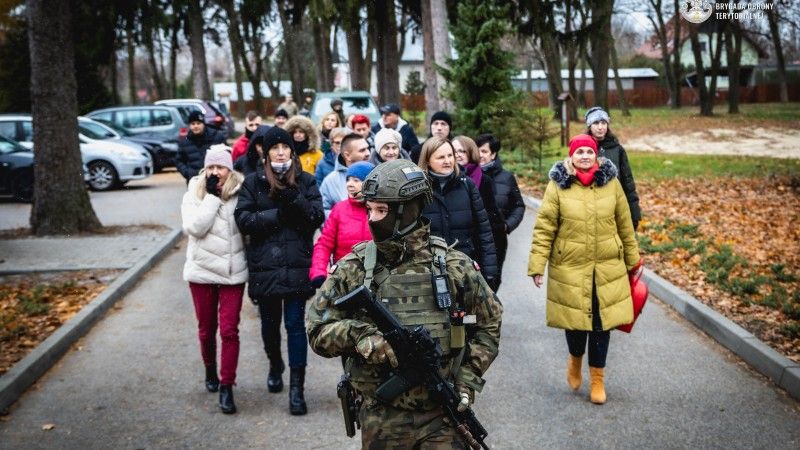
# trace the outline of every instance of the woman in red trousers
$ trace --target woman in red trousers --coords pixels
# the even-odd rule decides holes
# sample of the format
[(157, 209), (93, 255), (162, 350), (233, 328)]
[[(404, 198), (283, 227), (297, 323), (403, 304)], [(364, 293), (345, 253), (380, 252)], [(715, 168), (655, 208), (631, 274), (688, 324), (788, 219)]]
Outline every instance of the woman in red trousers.
[[(203, 361), (205, 366), (205, 386), (208, 392), (220, 392), (220, 408), (224, 414), (236, 413), (232, 390), (235, 381), (239, 350), (238, 327), (245, 282), (249, 279), (242, 237), (235, 222), (234, 213), (244, 176), (233, 170), (230, 148), (222, 143), (211, 147), (206, 154), (203, 170), (189, 181), (188, 189), (183, 198), (182, 211), (183, 230), (189, 237), (186, 260), (183, 274), (190, 287), (198, 323), (198, 333)], [(221, 337), (220, 371), (217, 376), (216, 349), (217, 327)]]

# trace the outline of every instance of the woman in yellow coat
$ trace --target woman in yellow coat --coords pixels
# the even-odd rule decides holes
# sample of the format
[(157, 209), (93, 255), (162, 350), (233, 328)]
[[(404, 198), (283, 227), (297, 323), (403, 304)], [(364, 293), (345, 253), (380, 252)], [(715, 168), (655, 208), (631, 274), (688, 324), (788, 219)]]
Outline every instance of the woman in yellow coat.
[(628, 204), (623, 190), (617, 178), (617, 170), (611, 161), (597, 157), (597, 144), (589, 135), (577, 135), (570, 142), (568, 158), (555, 164), (549, 173), (550, 179), (536, 221), (528, 268), (528, 272), (537, 287), (542, 287), (545, 268), (548, 264), (546, 316), (548, 326), (565, 329), (569, 353), (567, 373), (567, 381), (574, 391), (581, 386), (581, 364), (588, 340), (588, 357), (591, 386), (590, 398), (593, 403), (602, 404), (606, 401), (603, 376), (611, 329), (634, 320), (628, 273), (638, 266), (640, 258)]
[(313, 123), (309, 118), (300, 115), (291, 117), (286, 123), (283, 128), (292, 136), (297, 159), (299, 160), (302, 170), (314, 176), (316, 172), (317, 165), (323, 157), (323, 153), (320, 149), (320, 137), (316, 128)]

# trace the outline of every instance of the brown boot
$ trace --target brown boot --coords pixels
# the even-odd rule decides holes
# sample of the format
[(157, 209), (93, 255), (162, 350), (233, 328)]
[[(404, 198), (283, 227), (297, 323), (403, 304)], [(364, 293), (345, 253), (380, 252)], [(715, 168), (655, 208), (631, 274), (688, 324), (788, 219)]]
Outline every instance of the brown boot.
[(589, 366), (591, 382), (591, 388), (590, 399), (593, 404), (604, 404), (606, 401), (606, 394), (604, 386), (604, 368), (598, 368)]
[(570, 387), (575, 391), (579, 389), (582, 381), (581, 374), (582, 356), (577, 357), (570, 354), (569, 355), (567, 367), (567, 380)]

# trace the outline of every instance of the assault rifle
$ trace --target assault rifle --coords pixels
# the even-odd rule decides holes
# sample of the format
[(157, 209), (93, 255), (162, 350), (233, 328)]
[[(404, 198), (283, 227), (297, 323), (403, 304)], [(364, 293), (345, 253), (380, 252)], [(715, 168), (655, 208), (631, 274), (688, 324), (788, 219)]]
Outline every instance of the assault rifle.
[(451, 423), (469, 446), (474, 449), (489, 449), (484, 441), (488, 434), (469, 407), (463, 412), (457, 409), (461, 398), (452, 385), (440, 373), (442, 351), (438, 341), (434, 340), (427, 329), (420, 325), (410, 330), (399, 322), (395, 315), (376, 299), (365, 286), (361, 286), (335, 301), (334, 306), (345, 311), (365, 310), (369, 318), (374, 322), (396, 354), (399, 364), (397, 368), (391, 370), (389, 379), (380, 385), (376, 391), (376, 398), (385, 403), (389, 403), (398, 396), (415, 386), (424, 385), (433, 400), (441, 406)]

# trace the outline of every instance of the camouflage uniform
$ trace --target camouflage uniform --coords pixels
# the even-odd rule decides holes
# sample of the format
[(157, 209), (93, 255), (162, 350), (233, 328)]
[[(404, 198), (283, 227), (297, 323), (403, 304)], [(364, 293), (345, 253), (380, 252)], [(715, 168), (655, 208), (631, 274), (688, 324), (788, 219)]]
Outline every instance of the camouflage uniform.
[[(431, 282), (432, 263), (434, 255), (431, 245), (444, 245), (441, 239), (430, 236), (429, 226), (425, 223), (401, 239), (378, 242), (378, 259), (370, 289), (406, 326), (422, 324), (438, 339), (444, 352), (442, 375), (454, 381), (457, 391), (469, 393), (472, 400), (475, 391), (480, 392), (484, 382), (482, 376), (497, 355), (500, 333), (502, 306), (471, 259), (461, 252), (449, 248), (446, 252), (446, 267), (450, 282), (449, 291), (454, 303), (469, 317), (474, 315), (475, 323), (466, 325), (466, 340), (460, 366), (452, 370), (453, 361), (462, 353), (458, 343), (451, 342), (450, 312), (437, 309)], [(373, 396), (376, 388), (386, 379), (390, 367), (388, 363), (369, 364), (354, 350), (360, 339), (377, 333), (377, 327), (366, 317), (358, 312), (352, 314), (333, 308), (334, 301), (362, 285), (365, 277), (364, 258), (366, 243), (355, 245), (353, 252), (344, 257), (329, 271), (330, 275), (315, 296), (307, 316), (307, 327), (310, 346), (317, 353), (326, 357), (345, 356), (345, 370), (350, 374), (352, 386), (366, 398), (359, 414), (362, 431), (362, 448), (412, 448), (422, 443), (428, 448), (464, 448), (463, 444), (456, 431), (445, 422), (442, 410), (432, 402), (423, 386), (414, 387), (388, 404), (381, 404)]]

